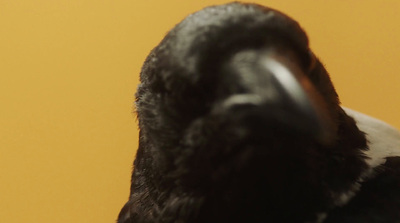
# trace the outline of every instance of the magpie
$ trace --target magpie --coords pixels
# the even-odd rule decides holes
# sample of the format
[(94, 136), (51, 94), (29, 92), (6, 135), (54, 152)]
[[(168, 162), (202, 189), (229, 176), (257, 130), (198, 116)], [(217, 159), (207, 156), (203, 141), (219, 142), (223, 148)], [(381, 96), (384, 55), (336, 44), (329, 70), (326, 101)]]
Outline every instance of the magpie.
[(400, 133), (392, 127), (376, 119), (341, 106), (337, 93), (323, 64), (311, 50), (306, 33), (296, 21), (279, 11), (256, 4), (234, 2), (223, 5), (211, 6), (190, 15), (174, 27), (152, 51), (144, 62), (136, 95), (136, 107), (139, 129), (139, 143), (132, 175), (129, 200), (121, 210), (117, 223), (234, 223), (238, 222), (261, 223), (274, 222), (289, 223), (347, 223), (387, 223), (400, 222)]

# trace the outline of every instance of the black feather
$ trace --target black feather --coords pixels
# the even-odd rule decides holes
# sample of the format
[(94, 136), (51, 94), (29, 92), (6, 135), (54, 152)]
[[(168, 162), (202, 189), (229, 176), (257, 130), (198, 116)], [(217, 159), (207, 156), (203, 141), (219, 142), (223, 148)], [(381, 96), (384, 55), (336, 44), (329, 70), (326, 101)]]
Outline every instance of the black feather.
[(345, 206), (337, 208), (329, 213), (328, 217), (325, 222), (328, 223), (334, 223), (338, 222), (345, 223), (396, 223), (400, 222), (400, 157), (386, 157), (386, 163), (375, 168), (375, 174), (363, 184), (358, 194)]
[[(205, 222), (209, 223), (232, 222), (316, 222), (319, 214), (333, 210), (338, 215), (348, 209), (337, 209), (338, 196), (349, 191), (367, 168), (363, 151), (368, 149), (365, 135), (357, 127), (354, 120), (341, 109), (337, 95), (326, 70), (309, 48), (307, 36), (297, 22), (278, 11), (255, 4), (232, 3), (225, 5), (209, 7), (189, 16), (169, 32), (161, 42), (150, 54), (144, 64), (140, 77), (141, 81), (136, 96), (136, 103), (140, 132), (139, 145), (132, 175), (130, 199), (119, 215), (118, 223)], [(232, 87), (235, 77), (221, 68), (232, 55), (243, 50), (256, 50), (269, 47), (275, 47), (300, 67), (323, 100), (320, 105), (326, 109), (328, 118), (334, 125), (334, 141), (329, 144), (323, 144), (303, 132), (290, 128), (274, 118), (280, 115), (273, 111), (274, 116), (260, 120), (258, 115), (254, 116), (239, 112), (224, 113), (214, 112), (213, 108), (228, 95), (241, 89)], [(358, 201), (362, 202), (364, 198), (362, 194), (348, 206)], [(340, 218), (331, 217), (328, 222), (342, 222), (335, 220)]]

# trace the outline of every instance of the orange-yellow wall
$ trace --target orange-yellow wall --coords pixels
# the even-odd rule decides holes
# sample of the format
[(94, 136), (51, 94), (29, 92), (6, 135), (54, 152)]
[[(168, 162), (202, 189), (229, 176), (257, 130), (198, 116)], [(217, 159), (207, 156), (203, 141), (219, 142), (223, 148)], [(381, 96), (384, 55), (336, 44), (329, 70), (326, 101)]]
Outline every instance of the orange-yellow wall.
[[(132, 109), (132, 103), (141, 64), (150, 49), (155, 46), (169, 29), (186, 15), (207, 5), (228, 2), (215, 0), (192, 1), (182, 0), (57, 0), (2, 0), (0, 6), (0, 222), (16, 223), (25, 222), (58, 222), (62, 223), (113, 222), (128, 195), (131, 166), (137, 144), (137, 128)], [(302, 0), (266, 0), (257, 2), (277, 8), (297, 19), (308, 32), (314, 52), (320, 56), (330, 72), (344, 105), (364, 112), (384, 120), (400, 128), (400, 24), (400, 1), (356, 0), (341, 1), (333, 0), (322, 1)]]

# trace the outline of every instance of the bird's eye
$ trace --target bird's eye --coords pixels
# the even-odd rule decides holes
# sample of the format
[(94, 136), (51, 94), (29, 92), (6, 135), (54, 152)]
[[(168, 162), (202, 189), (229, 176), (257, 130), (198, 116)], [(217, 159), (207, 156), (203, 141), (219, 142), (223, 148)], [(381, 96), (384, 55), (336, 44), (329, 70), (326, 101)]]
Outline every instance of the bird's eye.
[(308, 63), (308, 67), (307, 71), (309, 71), (313, 70), (316, 64), (316, 57), (312, 51), (310, 50), (308, 50), (308, 59), (309, 57), (308, 61), (309, 59)]

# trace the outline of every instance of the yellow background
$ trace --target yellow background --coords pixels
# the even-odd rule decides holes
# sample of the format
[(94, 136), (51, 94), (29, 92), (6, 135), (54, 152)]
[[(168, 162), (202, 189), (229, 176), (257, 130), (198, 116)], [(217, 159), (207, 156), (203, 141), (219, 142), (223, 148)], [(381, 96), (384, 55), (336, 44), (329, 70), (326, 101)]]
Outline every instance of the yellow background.
[[(0, 0), (0, 222), (16, 223), (25, 222), (70, 222), (78, 223), (97, 222), (114, 222), (120, 209), (128, 197), (131, 166), (137, 144), (137, 126), (132, 110), (133, 97), (138, 80), (138, 74), (144, 58), (170, 28), (188, 14), (210, 4), (219, 4), (227, 1), (149, 0)], [(330, 72), (344, 105), (384, 120), (400, 129), (400, 76), (398, 71), (400, 67), (400, 1), (356, 0), (341, 1), (335, 0), (318, 1), (304, 0), (300, 1), (266, 0), (257, 2), (274, 7), (290, 15), (299, 21), (308, 33), (315, 53), (320, 56)]]

